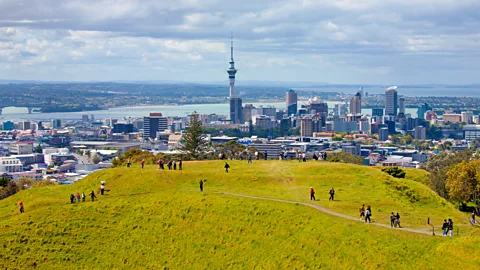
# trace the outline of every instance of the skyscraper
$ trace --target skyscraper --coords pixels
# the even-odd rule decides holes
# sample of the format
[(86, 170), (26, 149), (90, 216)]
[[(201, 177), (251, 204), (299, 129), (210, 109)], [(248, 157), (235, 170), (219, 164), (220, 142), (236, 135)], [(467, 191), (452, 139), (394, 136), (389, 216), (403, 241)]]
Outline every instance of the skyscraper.
[(296, 114), (297, 112), (297, 93), (293, 90), (291, 89), (286, 91), (286, 104), (287, 114), (289, 115)]
[(399, 114), (405, 114), (405, 100), (402, 96), (400, 99), (399, 97)]
[(419, 107), (417, 112), (419, 120), (420, 119), (424, 119), (425, 117), (425, 113), (430, 110), (432, 110), (432, 106), (431, 108), (427, 103), (425, 103)]
[(233, 38), (232, 36), (231, 45), (231, 58), (229, 63), (230, 65), (228, 70), (227, 71), (227, 72), (229, 76), (230, 93), (230, 97), (232, 97), (234, 94), (235, 74), (236, 76), (237, 71), (234, 66), (233, 49)]
[(161, 132), (165, 131), (168, 127), (168, 122), (167, 117), (163, 117), (161, 113), (150, 113), (149, 117), (144, 117), (143, 130), (143, 136), (145, 139), (148, 138), (155, 139), (157, 136), (157, 132)]
[(353, 114), (361, 114), (361, 94), (360, 92), (356, 92), (358, 93), (350, 99), (350, 113)]
[(385, 96), (385, 115), (391, 115), (396, 116), (397, 114), (398, 105), (397, 102), (398, 102), (397, 91), (396, 92), (397, 87), (395, 86), (394, 86), (386, 89)]
[(235, 76), (237, 71), (234, 66), (233, 49), (233, 38), (232, 36), (231, 47), (231, 58), (229, 64), (230, 64), (229, 68), (227, 71), (228, 75), (229, 73), (230, 96), (230, 120), (235, 124), (241, 124), (242, 122), (243, 115), (242, 114), (242, 99), (238, 96), (234, 96), (234, 92)]

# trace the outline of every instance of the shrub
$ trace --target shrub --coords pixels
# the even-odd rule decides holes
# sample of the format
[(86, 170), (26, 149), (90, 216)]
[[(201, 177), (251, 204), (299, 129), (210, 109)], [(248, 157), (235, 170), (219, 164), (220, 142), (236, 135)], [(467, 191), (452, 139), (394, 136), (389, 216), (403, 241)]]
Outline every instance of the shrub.
[(388, 167), (382, 168), (382, 172), (384, 172), (396, 178), (405, 178), (405, 174), (406, 175), (405, 171), (400, 168), (396, 166), (392, 167)]

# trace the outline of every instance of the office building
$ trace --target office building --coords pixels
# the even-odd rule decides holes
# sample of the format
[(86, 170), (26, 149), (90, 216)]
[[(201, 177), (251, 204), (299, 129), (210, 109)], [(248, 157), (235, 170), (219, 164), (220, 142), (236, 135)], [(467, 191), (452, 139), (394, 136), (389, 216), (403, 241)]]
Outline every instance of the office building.
[(289, 116), (297, 113), (297, 93), (293, 90), (291, 89), (286, 91), (286, 107), (287, 113)]
[(444, 122), (446, 122), (457, 123), (462, 122), (462, 116), (459, 114), (444, 114), (443, 117)]
[(23, 170), (23, 165), (19, 159), (14, 157), (0, 157), (0, 173), (5, 173), (22, 172)]
[(9, 147), (9, 150), (10, 154), (16, 155), (20, 155), (29, 154), (33, 153), (33, 143), (21, 142), (13, 144), (12, 143)]
[(421, 119), (425, 119), (425, 113), (428, 111), (432, 110), (432, 106), (431, 108), (427, 103), (422, 104), (419, 108), (418, 106), (417, 114), (417, 117)]
[(10, 121), (7, 121), (3, 122), (3, 130), (10, 131), (8, 130), (13, 130), (15, 129), (15, 125), (14, 122)]
[(62, 120), (60, 119), (52, 119), (52, 129), (58, 129), (62, 127)]
[(313, 135), (313, 119), (307, 116), (300, 119), (300, 133), (301, 137), (312, 137)]
[(243, 122), (242, 117), (243, 119), (242, 106), (242, 100), (240, 97), (236, 96), (231, 96), (230, 99), (230, 120), (231, 120), (233, 124), (242, 124)]
[(461, 116), (462, 120), (461, 121), (467, 124), (472, 124), (473, 122), (473, 112), (471, 111), (467, 111), (465, 112), (461, 112)]
[(23, 130), (30, 130), (31, 128), (31, 122), (29, 121), (22, 121), (18, 122), (18, 129)]
[(402, 114), (404, 115), (405, 113), (405, 98), (401, 97), (400, 99), (399, 97), (399, 115)]
[(361, 94), (360, 92), (356, 92), (358, 93), (350, 99), (350, 113), (355, 115), (356, 114), (361, 114)]
[(266, 130), (270, 129), (274, 127), (274, 122), (271, 118), (267, 116), (262, 115), (258, 117), (256, 117), (255, 124), (255, 128), (257, 129), (261, 129)]
[(328, 105), (326, 102), (322, 102), (319, 97), (314, 97), (311, 101), (309, 108), (311, 114), (317, 114), (326, 119), (328, 115)]
[(253, 121), (252, 118), (253, 115), (256, 108), (251, 104), (245, 104), (245, 105), (242, 109), (242, 122), (248, 122)]
[(380, 116), (380, 117), (384, 115), (384, 109), (382, 108), (373, 108), (372, 111), (372, 116)]
[(414, 139), (417, 140), (426, 140), (426, 128), (422, 126), (417, 126), (419, 127), (415, 127), (414, 132)]
[(131, 123), (115, 123), (113, 126), (112, 133), (120, 133), (125, 134), (132, 133), (134, 130), (133, 124)]
[(385, 115), (391, 115), (396, 116), (397, 114), (398, 105), (397, 102), (398, 102), (397, 91), (396, 92), (397, 87), (393, 86), (386, 89), (385, 94)]
[(149, 117), (144, 117), (143, 126), (143, 135), (144, 139), (148, 138), (155, 139), (157, 136), (157, 132), (164, 132), (168, 127), (168, 122), (167, 117), (163, 117), (161, 113), (150, 113)]
[(388, 129), (389, 128), (385, 127), (379, 130), (379, 140), (382, 141), (387, 141), (388, 139), (389, 134)]

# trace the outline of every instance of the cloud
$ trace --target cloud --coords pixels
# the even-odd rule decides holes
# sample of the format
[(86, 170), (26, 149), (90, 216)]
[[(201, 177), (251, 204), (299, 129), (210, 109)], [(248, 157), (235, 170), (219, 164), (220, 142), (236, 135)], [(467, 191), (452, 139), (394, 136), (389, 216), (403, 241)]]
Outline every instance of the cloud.
[[(479, 0), (449, 0), (261, 0), (228, 1), (212, 0), (180, 0), (174, 1), (134, 0), (1, 0), (0, 5), (0, 60), (6, 65), (0, 66), (0, 79), (67, 79), (138, 78), (218, 81), (225, 79), (225, 69), (228, 65), (230, 32), (234, 33), (236, 62), (240, 69), (238, 78), (271, 80), (328, 81), (334, 83), (356, 83), (359, 79), (372, 78), (371, 84), (394, 81), (398, 75), (407, 83), (428, 83), (441, 81), (455, 83), (480, 83), (478, 77), (480, 58), (480, 18), (477, 13), (480, 8)], [(444, 77), (445, 70), (455, 72), (456, 76)], [(425, 67), (425, 71), (413, 67)]]

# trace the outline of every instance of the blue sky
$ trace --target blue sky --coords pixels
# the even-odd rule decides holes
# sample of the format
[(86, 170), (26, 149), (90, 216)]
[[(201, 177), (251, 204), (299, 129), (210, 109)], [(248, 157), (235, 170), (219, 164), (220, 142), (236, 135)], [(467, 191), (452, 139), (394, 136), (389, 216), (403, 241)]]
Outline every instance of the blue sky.
[(461, 84), (480, 83), (480, 0), (405, 0), (401, 1), (385, 0), (253, 0), (231, 1), (207, 0), (62, 0), (0, 0), (0, 79), (77, 81), (140, 80), (215, 81), (227, 81), (230, 32), (234, 32), (237, 81), (304, 81), (352, 84), (425, 84), (430, 83)]

